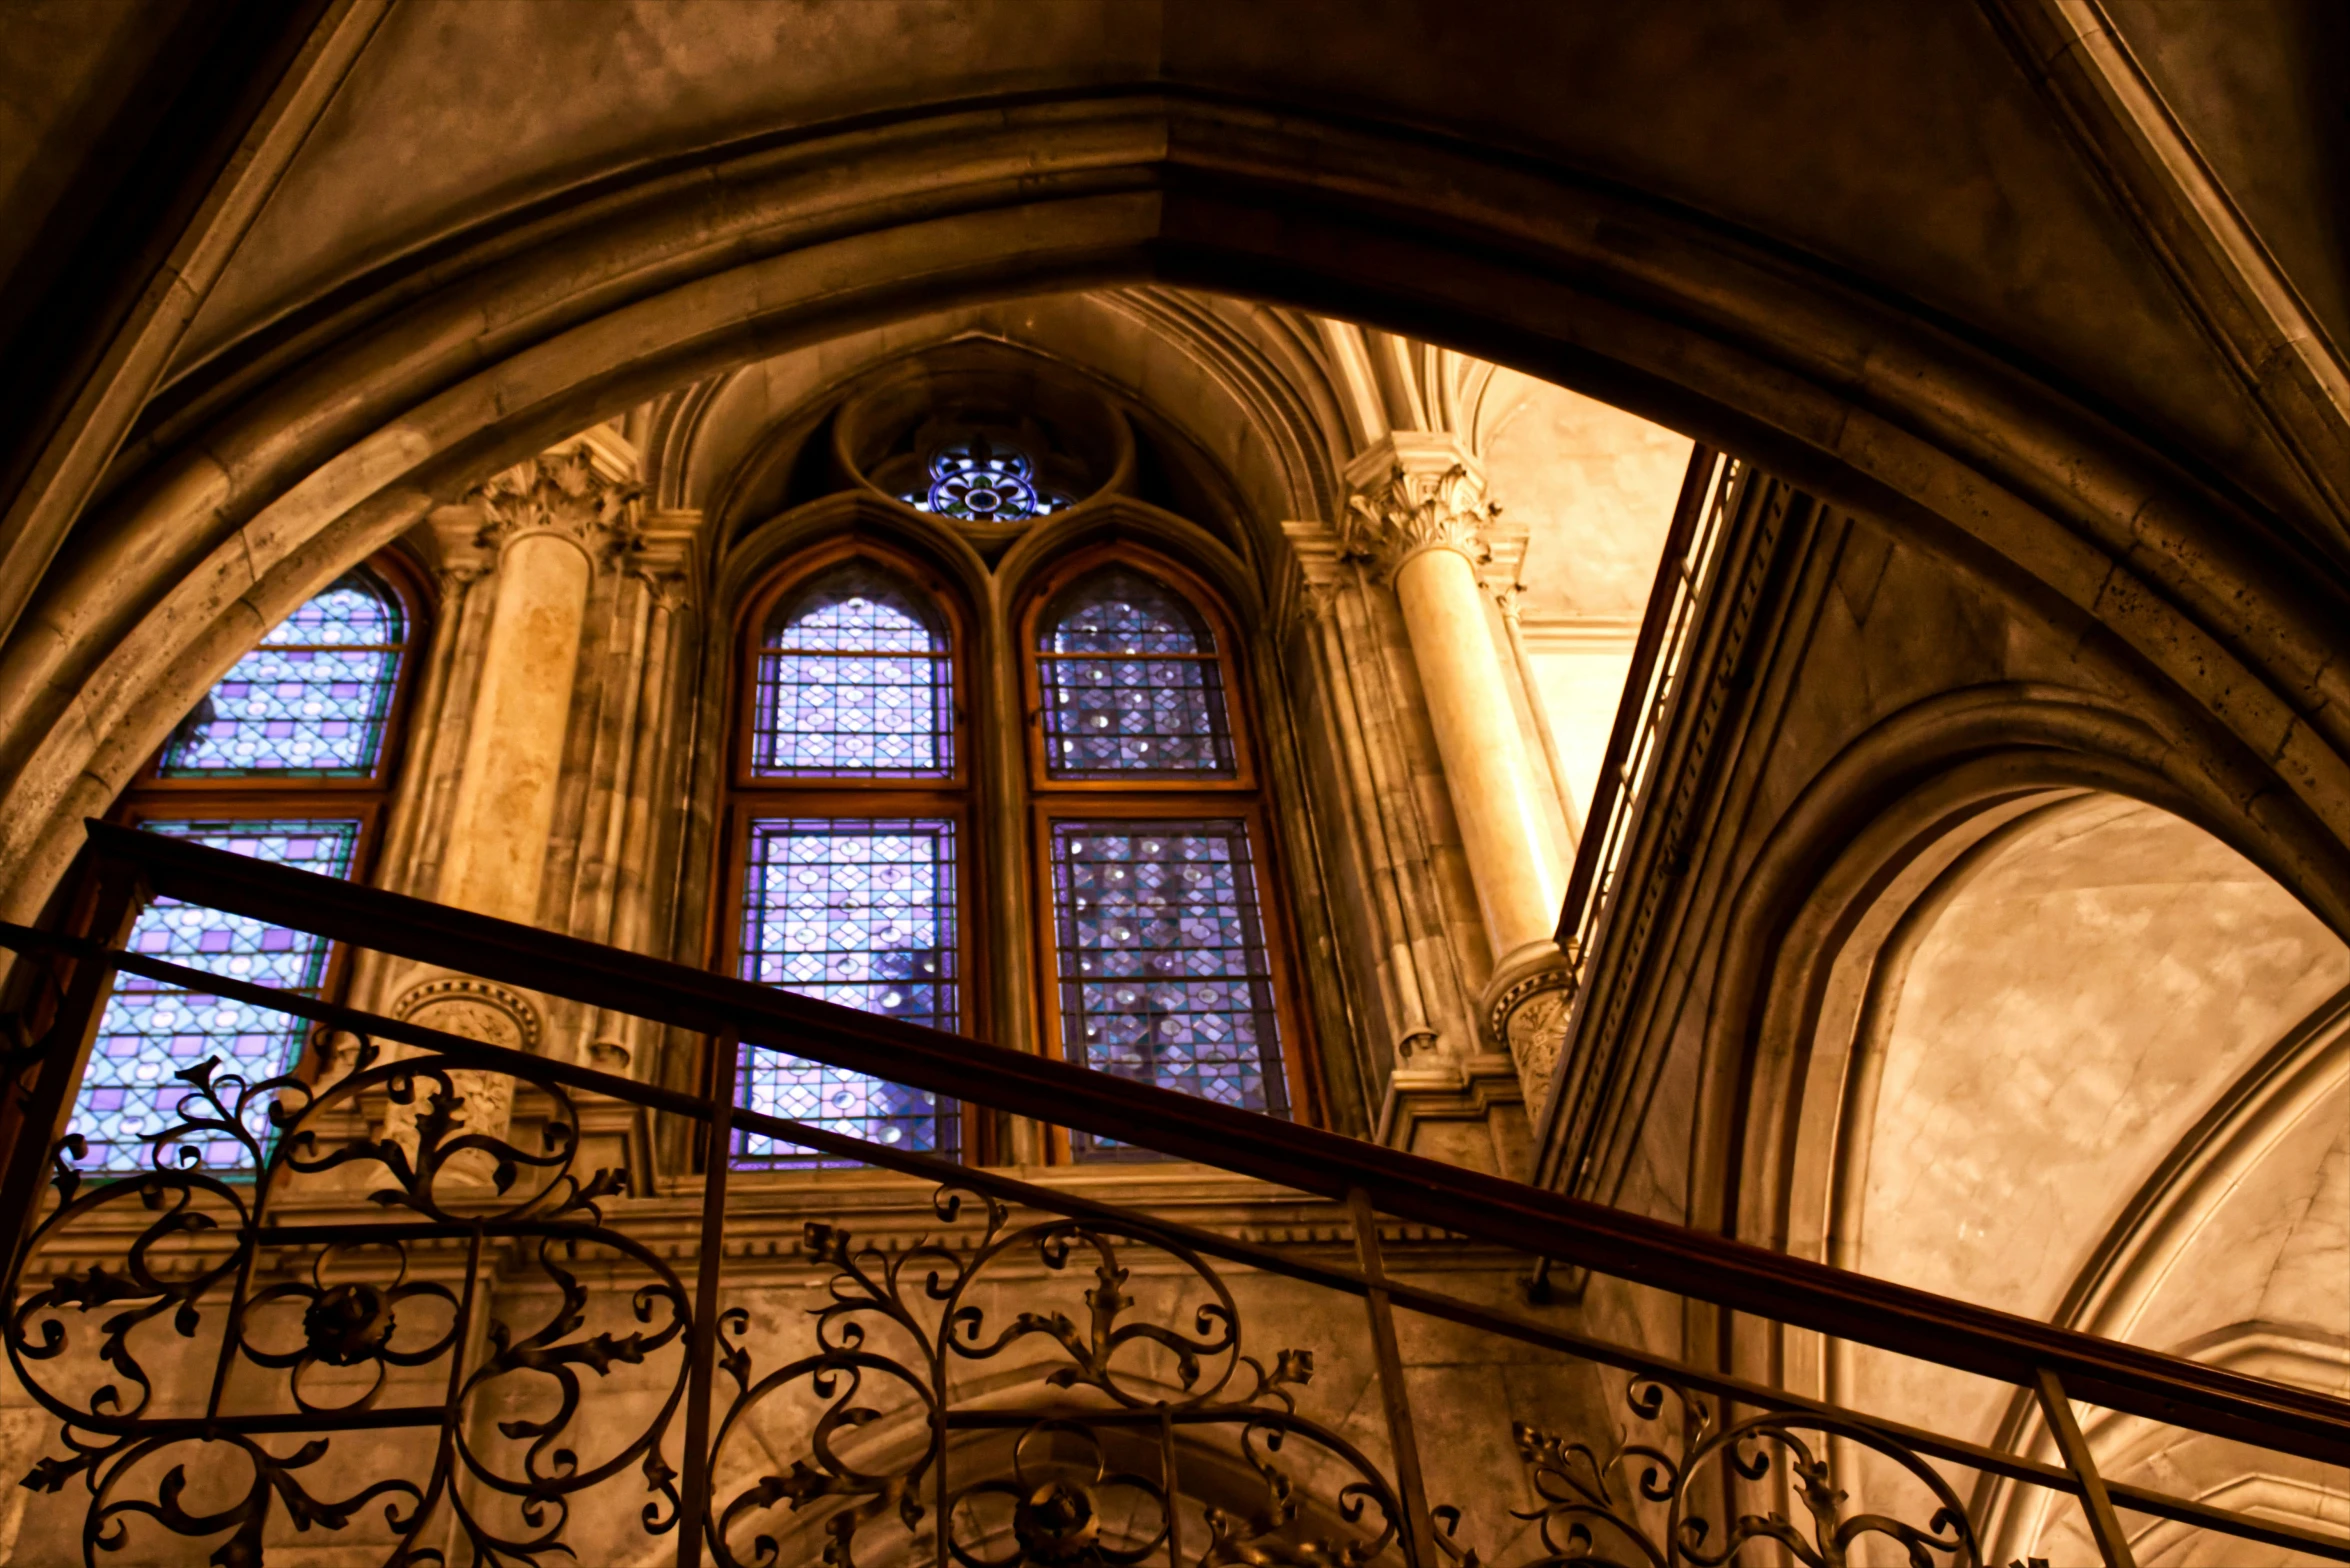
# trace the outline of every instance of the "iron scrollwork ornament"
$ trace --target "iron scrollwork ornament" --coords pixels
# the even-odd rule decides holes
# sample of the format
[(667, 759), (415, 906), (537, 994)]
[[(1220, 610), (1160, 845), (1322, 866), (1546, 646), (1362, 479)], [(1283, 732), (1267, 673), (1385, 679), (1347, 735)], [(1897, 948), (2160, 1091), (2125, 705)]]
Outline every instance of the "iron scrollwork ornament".
[[(5, 1342), (20, 1385), (56, 1421), (64, 1452), (41, 1458), (23, 1483), (42, 1493), (87, 1488), (81, 1555), (92, 1566), (148, 1530), (211, 1543), (214, 1564), (257, 1565), (280, 1519), (302, 1534), (368, 1525), (392, 1568), (445, 1564), (450, 1546), (478, 1564), (536, 1565), (572, 1559), (563, 1537), (575, 1498), (633, 1468), (649, 1496), (642, 1523), (655, 1534), (675, 1527), (680, 1499), (662, 1447), (684, 1393), (689, 1295), (662, 1257), (603, 1222), (600, 1201), (626, 1190), (623, 1172), (579, 1173), (578, 1114), (561, 1086), (517, 1072), (547, 1107), (537, 1151), (467, 1123), (468, 1085), (481, 1075), (427, 1056), (386, 1060), (371, 1039), (358, 1039), (349, 1072), (317, 1088), (293, 1073), (250, 1082), (206, 1061), (183, 1071), (176, 1123), (152, 1137), (153, 1169), (92, 1183), (77, 1166), (89, 1146), (69, 1135), (51, 1157), (58, 1201), (26, 1248), (70, 1257), (120, 1233), (123, 1212), (146, 1216), (116, 1263), (64, 1269), (6, 1304)], [(654, 1381), (651, 1418), (617, 1437), (578, 1420), (584, 1383), (624, 1367), (647, 1367)], [(292, 1188), (315, 1195), (341, 1179), (375, 1217), (323, 1226), (279, 1223), (276, 1213)], [(593, 1305), (576, 1263), (584, 1254), (608, 1277), (636, 1273), (627, 1328), (589, 1328)], [(515, 1322), (477, 1288), (494, 1252), (508, 1273), (538, 1282), (506, 1299), (554, 1303), (536, 1322)], [(330, 1136), (332, 1124), (365, 1126), (363, 1102), (395, 1110), (398, 1137)], [(366, 1476), (341, 1495), (321, 1495), (313, 1476)], [(310, 1042), (324, 1076), (337, 1054), (323, 1029)], [(243, 1154), (227, 1168), (197, 1153), (234, 1142)]]
[[(712, 1499), (709, 1534), (717, 1559), (731, 1568), (766, 1568), (785, 1560), (786, 1509), (823, 1535), (822, 1561), (843, 1568), (872, 1559), (877, 1528), (894, 1522), (888, 1551), (938, 1546), (961, 1568), (1121, 1568), (1157, 1557), (1220, 1564), (1367, 1564), (1397, 1538), (1401, 1506), (1374, 1464), (1340, 1434), (1298, 1413), (1293, 1392), (1312, 1377), (1311, 1354), (1283, 1349), (1267, 1364), (1243, 1350), (1241, 1318), (1230, 1289), (1199, 1254), (1145, 1225), (1057, 1219), (1015, 1228), (1001, 1202), (948, 1188), (933, 1197), (938, 1218), (954, 1225), (970, 1197), (983, 1207), (980, 1231), (959, 1246), (929, 1239), (893, 1256), (856, 1245), (844, 1229), (812, 1222), (804, 1232), (808, 1255), (833, 1269), (825, 1304), (814, 1310), (815, 1350), (757, 1376), (745, 1339), (751, 1317), (739, 1306), (720, 1315), (720, 1366), (735, 1391), (718, 1434), (713, 1474), (742, 1473), (731, 1456), (753, 1450), (764, 1410), (793, 1403), (815, 1412), (801, 1457)], [(997, 1317), (982, 1299), (1025, 1272), (1049, 1282), (1090, 1277), (1079, 1311), (1021, 1310)], [(1197, 1296), (1174, 1312), (1146, 1313), (1129, 1287), (1134, 1255), (1148, 1254)], [(1219, 1468), (1227, 1492), (1183, 1517), (1190, 1467)], [(1309, 1509), (1296, 1469), (1310, 1455), (1316, 1479), (1340, 1475), (1331, 1509)]]
[[(1679, 1437), (1621, 1442), (1605, 1457), (1588, 1444), (1516, 1422), (1512, 1432), (1536, 1498), (1536, 1507), (1515, 1516), (1534, 1523), (1543, 1551), (1521, 1568), (1719, 1568), (1742, 1561), (1750, 1543), (1768, 1543), (1763, 1560), (1789, 1560), (1811, 1568), (1846, 1568), (1865, 1538), (1884, 1540), (1909, 1568), (1981, 1568), (1976, 1537), (1963, 1505), (1942, 1475), (1916, 1454), (1863, 1423), (1816, 1411), (1784, 1410), (1749, 1416), (1718, 1428), (1714, 1402), (1656, 1377), (1634, 1377), (1627, 1388), (1627, 1406), (1644, 1425), (1670, 1427)], [(1835, 1483), (1827, 1457), (1830, 1439), (1846, 1440), (1891, 1461), (1924, 1487), (1935, 1507), (1923, 1529), (1884, 1513), (1844, 1513), (1847, 1493)], [(1719, 1531), (1707, 1516), (1707, 1499), (1735, 1499), (1782, 1491), (1801, 1509), (1800, 1521), (1782, 1509), (1736, 1512)]]

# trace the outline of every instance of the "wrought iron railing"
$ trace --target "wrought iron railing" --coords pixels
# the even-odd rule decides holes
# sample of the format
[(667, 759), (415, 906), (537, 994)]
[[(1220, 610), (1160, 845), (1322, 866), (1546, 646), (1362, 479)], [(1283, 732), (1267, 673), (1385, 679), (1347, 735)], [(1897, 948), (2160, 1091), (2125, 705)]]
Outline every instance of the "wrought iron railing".
[(1627, 1059), (1620, 1024), (1638, 989), (1623, 982), (1676, 875), (1697, 766), (1701, 767), (1724, 683), (1723, 657), (1736, 652), (1735, 591), (1768, 556), (1768, 523), (1783, 516), (1793, 492), (1753, 466), (1702, 446), (1694, 448), (1663, 547), (1583, 837), (1569, 877), (1557, 937), (1574, 979), (1549, 1097), (1536, 1116), (1536, 1178), (1582, 1196), (1606, 1196), (1596, 1171), (1602, 1138), (1638, 1095), (1639, 1063)]
[[(2329, 1465), (2350, 1462), (2350, 1403), (2015, 1317), (1344, 1138), (670, 964), (161, 838), (93, 825), (89, 913), (70, 934), (0, 927), (19, 954), (0, 1207), (13, 1221), (0, 1324), (19, 1390), (46, 1425), (20, 1541), (78, 1535), (85, 1560), (258, 1562), (282, 1541), (395, 1563), (606, 1561), (1012, 1564), (1472, 1564), (1480, 1540), (1509, 1564), (1854, 1560), (1869, 1537), (1912, 1564), (1977, 1564), (1985, 1551), (1959, 1479), (1970, 1473), (2076, 1498), (2107, 1562), (2130, 1561), (2120, 1510), (2347, 1562), (2350, 1540), (2099, 1477), (2073, 1401)], [(867, 1142), (688, 1093), (192, 970), (123, 949), (136, 909), (166, 896), (657, 1021), (707, 1041), (704, 1085), (732, 1085), (739, 1051), (773, 1048), (1197, 1161), (1273, 1206), (1257, 1229), (1104, 1202), (1153, 1178), (1145, 1167), (1034, 1179)], [(1441, 1258), (1485, 1257), (1503, 1279), (1530, 1254), (2019, 1386), (2042, 1402), (2058, 1463), (1828, 1404), (1590, 1334), (1567, 1312), (1517, 1308), (1427, 1283)], [(198, 1062), (151, 1171), (85, 1174), (63, 1121), (117, 971), (302, 1019), (314, 1070), (253, 1083)], [(715, 1157), (646, 1193), (586, 1155), (607, 1108), (680, 1119)], [(728, 1168), (736, 1128), (863, 1164), (864, 1171), (753, 1175)], [(1406, 1348), (1439, 1330), (1505, 1349), (1511, 1376), (1498, 1394), (1441, 1380), (1457, 1353)], [(1857, 1449), (1916, 1507), (1852, 1512), (1832, 1466)], [(1621, 1417), (1571, 1397), (1523, 1410), (1554, 1374), (1612, 1387)], [(1266, 1295), (1274, 1283), (1362, 1303), (1358, 1329)], [(1472, 1461), (1504, 1425), (1525, 1473), (1508, 1482)], [(171, 1157), (191, 1142), (242, 1146), (241, 1174)], [(511, 1125), (468, 1124), (475, 1103), (512, 1106)]]
[(1703, 584), (1710, 582), (1733, 491), (1745, 466), (1701, 444), (1694, 449), (1668, 530), (1631, 659), (1629, 671), (1571, 872), (1556, 939), (1578, 971), (1591, 952), (1597, 926), (1607, 909), (1626, 850), (1633, 814), (1653, 770), (1665, 714), (1687, 656)]

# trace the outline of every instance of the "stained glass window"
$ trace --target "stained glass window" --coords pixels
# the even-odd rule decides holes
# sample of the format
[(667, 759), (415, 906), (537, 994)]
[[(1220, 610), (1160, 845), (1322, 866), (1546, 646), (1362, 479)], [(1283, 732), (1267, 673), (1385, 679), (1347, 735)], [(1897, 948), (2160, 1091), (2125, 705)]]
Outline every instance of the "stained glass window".
[(927, 468), (928, 488), (907, 494), (902, 498), (919, 510), (969, 521), (994, 522), (1020, 521), (1055, 512), (1068, 504), (1066, 498), (1040, 487), (1033, 459), (1015, 447), (993, 443), (977, 436), (944, 444), (933, 453)]
[[(69, 1127), (91, 1144), (84, 1167), (119, 1171), (150, 1168), (153, 1147), (139, 1141), (177, 1123), (174, 1112), (188, 1089), (173, 1076), (210, 1056), (221, 1059), (215, 1077), (234, 1073), (250, 1082), (284, 1073), (294, 1064), (304, 1029), (299, 1018), (220, 997), (182, 990), (127, 973), (120, 975), (100, 1025)], [(324, 938), (169, 899), (159, 899), (140, 913), (128, 949), (187, 967), (315, 997), (324, 978), (330, 944)], [(148, 821), (144, 829), (330, 876), (348, 876), (362, 827), (356, 820)], [(173, 1150), (193, 1147), (212, 1168), (234, 1168), (248, 1163), (243, 1145), (230, 1138), (201, 1143), (174, 1143)], [(265, 1133), (264, 1109), (256, 1105), (253, 1131)]]
[[(1286, 1114), (1286, 1099), (1279, 1070), (1275, 1004), (1247, 826), (1240, 820), (1142, 821), (1054, 821), (1050, 849), (1062, 1038), (1073, 1057), (1094, 1068), (1239, 1108)], [(1080, 1132), (1072, 1135), (1078, 1151), (1098, 1157), (1119, 1152), (1115, 1146)]]
[(237, 662), (177, 731), (165, 750), (161, 770), (163, 777), (194, 778), (277, 774), (328, 777), (369, 777), (380, 760), (404, 639), (404, 620), (396, 595), (364, 572), (353, 572), (304, 604)]
[(859, 561), (820, 574), (785, 600), (771, 619), (758, 662), (752, 769), (765, 776), (945, 777), (953, 771), (954, 705), (949, 641), (915, 591), (889, 574)]
[[(954, 824), (946, 820), (772, 819), (749, 824), (740, 967), (745, 978), (858, 1009), (949, 1031), (960, 1026), (956, 945)], [(904, 1149), (941, 1150), (952, 1141), (935, 1095), (776, 1052), (746, 1050), (738, 1102), (752, 1109)], [(737, 1140), (736, 1161), (750, 1165), (811, 1165), (825, 1162), (789, 1145), (746, 1134)]]
[(1056, 599), (1043, 617), (1038, 659), (1047, 771), (1052, 778), (1232, 777), (1237, 767), (1213, 635), (1182, 596), (1128, 568), (1114, 567), (1080, 580)]

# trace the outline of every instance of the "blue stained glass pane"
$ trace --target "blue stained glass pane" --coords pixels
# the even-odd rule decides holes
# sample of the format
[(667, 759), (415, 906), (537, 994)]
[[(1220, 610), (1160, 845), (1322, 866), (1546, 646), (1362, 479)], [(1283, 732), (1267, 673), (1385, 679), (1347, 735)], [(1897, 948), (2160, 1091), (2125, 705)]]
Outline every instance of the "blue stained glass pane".
[(821, 575), (784, 602), (771, 623), (759, 661), (752, 771), (764, 776), (833, 776), (942, 777), (952, 774), (954, 718), (950, 649), (913, 590), (871, 567), (854, 563)]
[[(1050, 839), (1062, 1036), (1071, 1056), (1094, 1068), (1245, 1109), (1286, 1115), (1286, 1098), (1279, 1070), (1276, 1014), (1247, 828), (1242, 821), (1134, 821), (1053, 822)], [(1119, 1152), (1118, 1145), (1076, 1132), (1072, 1140), (1080, 1153), (1097, 1156)]]
[(209, 777), (281, 774), (364, 777), (373, 772), (380, 757), (403, 644), (403, 621), (393, 594), (356, 572), (309, 600), (238, 661), (176, 733), (166, 749), (161, 772), (168, 777)]
[[(188, 1091), (173, 1075), (209, 1057), (219, 1058), (216, 1077), (233, 1074), (255, 1082), (291, 1068), (302, 1037), (303, 1021), (285, 1014), (127, 974), (120, 974), (102, 1019), (68, 1129), (88, 1139), (91, 1153), (82, 1168), (124, 1171), (150, 1167), (152, 1148), (140, 1141), (175, 1124), (177, 1106)], [(323, 980), (330, 945), (324, 938), (169, 899), (159, 899), (140, 914), (127, 944), (131, 950), (182, 966), (315, 997)], [(356, 820), (148, 821), (142, 829), (338, 878), (349, 875), (362, 824)], [(243, 1146), (231, 1138), (206, 1143), (174, 1143), (171, 1149), (194, 1148), (208, 1166), (230, 1170), (248, 1163)], [(257, 1135), (266, 1132), (265, 1108), (254, 1107), (252, 1127)]]
[[(742, 977), (861, 1010), (950, 1031), (959, 1025), (953, 823), (945, 820), (756, 820), (749, 825), (741, 951)], [(919, 1150), (944, 1150), (952, 1137), (935, 1095), (772, 1051), (746, 1048), (740, 1087), (741, 1105), (884, 1144)], [(747, 1132), (737, 1138), (737, 1164), (763, 1166), (837, 1163)]]
[(970, 521), (991, 522), (1019, 521), (1050, 514), (1070, 504), (1066, 498), (1039, 487), (1033, 460), (1019, 449), (975, 437), (942, 445), (932, 456), (928, 468), (929, 488), (904, 495), (902, 499), (919, 510)]
[(1125, 568), (1113, 568), (1082, 580), (1056, 600), (1045, 616), (1039, 659), (1047, 772), (1054, 778), (1166, 777), (1232, 777), (1236, 760), (1212, 633), (1173, 591)]

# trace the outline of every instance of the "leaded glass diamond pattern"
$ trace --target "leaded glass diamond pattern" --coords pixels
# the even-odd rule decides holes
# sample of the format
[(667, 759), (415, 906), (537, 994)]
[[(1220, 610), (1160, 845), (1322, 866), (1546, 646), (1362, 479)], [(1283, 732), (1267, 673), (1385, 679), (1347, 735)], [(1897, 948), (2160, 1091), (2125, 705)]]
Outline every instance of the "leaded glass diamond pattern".
[(1120, 566), (1084, 579), (1055, 601), (1046, 616), (1038, 658), (1047, 770), (1053, 778), (1232, 777), (1236, 758), (1212, 633), (1173, 591)]
[[(252, 1082), (284, 1073), (293, 1064), (303, 1032), (299, 1018), (213, 995), (185, 991), (127, 973), (120, 975), (102, 1019), (69, 1126), (91, 1144), (84, 1169), (135, 1170), (149, 1166), (152, 1147), (140, 1141), (175, 1124), (177, 1106), (188, 1090), (173, 1076), (209, 1057), (220, 1058), (216, 1076), (234, 1074)], [(129, 940), (129, 950), (195, 969), (315, 998), (322, 983), (330, 946), (324, 938), (173, 900), (159, 899), (140, 914)], [(362, 826), (352, 820), (150, 821), (144, 829), (329, 876), (349, 875)], [(233, 1139), (172, 1145), (195, 1150), (208, 1167), (231, 1170), (246, 1163), (245, 1149)], [(256, 1106), (253, 1131), (266, 1133), (265, 1113)]]
[(269, 774), (361, 778), (373, 774), (380, 757), (403, 644), (403, 621), (394, 595), (356, 572), (305, 603), (236, 663), (174, 735), (160, 769), (165, 777), (230, 777)]
[[(960, 1024), (956, 949), (954, 824), (945, 820), (756, 819), (749, 825), (741, 965), (744, 978), (872, 1013), (951, 1031)], [(773, 1051), (748, 1049), (743, 1060), (740, 1103), (755, 1110), (896, 1147), (935, 1151), (944, 1147), (945, 1124), (935, 1095)], [(745, 1133), (737, 1140), (737, 1163), (760, 1166), (827, 1163), (787, 1144)]]
[[(1239, 820), (1053, 822), (1050, 843), (1063, 1040), (1073, 1056), (1097, 1069), (1244, 1109), (1286, 1114), (1286, 1099), (1279, 1073), (1275, 1006), (1247, 825)], [(1104, 1154), (1116, 1147), (1081, 1133), (1072, 1136), (1080, 1152)]]
[(823, 574), (784, 602), (771, 623), (759, 661), (752, 771), (765, 776), (945, 777), (951, 774), (954, 710), (949, 646), (910, 588), (858, 562)]

